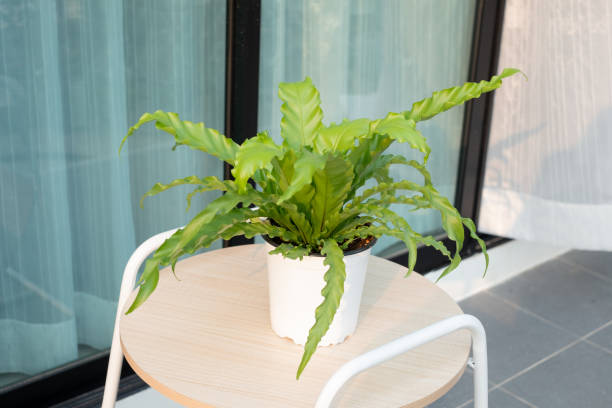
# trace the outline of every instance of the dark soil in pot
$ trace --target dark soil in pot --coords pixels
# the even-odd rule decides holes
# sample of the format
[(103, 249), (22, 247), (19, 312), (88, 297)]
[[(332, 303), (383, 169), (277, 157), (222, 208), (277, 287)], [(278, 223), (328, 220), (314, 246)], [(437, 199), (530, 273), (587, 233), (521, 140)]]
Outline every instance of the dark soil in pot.
[[(370, 248), (375, 244), (377, 240), (374, 236), (372, 236), (365, 238), (358, 238), (352, 241), (344, 251), (343, 251), (345, 256), (352, 255), (361, 252)], [(266, 235), (262, 235), (263, 239), (272, 246), (276, 247), (285, 242), (278, 238), (271, 238)], [(313, 252), (308, 255), (311, 256), (323, 256), (318, 252)]]

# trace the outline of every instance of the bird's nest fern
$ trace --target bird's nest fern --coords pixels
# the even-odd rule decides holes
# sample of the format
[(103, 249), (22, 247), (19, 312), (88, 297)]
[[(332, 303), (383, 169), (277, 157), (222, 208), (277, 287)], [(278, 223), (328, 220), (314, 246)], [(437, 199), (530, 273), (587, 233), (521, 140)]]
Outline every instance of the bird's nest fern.
[[(234, 181), (207, 177), (191, 176), (165, 184), (157, 183), (143, 197), (151, 196), (179, 185), (193, 185), (194, 189), (187, 197), (188, 205), (195, 194), (212, 190), (223, 191), (222, 195), (210, 203), (185, 226), (165, 241), (147, 262), (139, 282), (139, 291), (128, 312), (132, 312), (148, 298), (158, 284), (159, 267), (176, 264), (179, 257), (209, 246), (218, 239), (227, 240), (240, 234), (249, 238), (261, 233), (282, 243), (271, 251), (296, 260), (316, 251), (325, 257), (324, 264), (329, 267), (324, 277), (326, 284), (322, 292), (324, 300), (315, 311), (316, 322), (310, 331), (297, 372), (298, 378), (331, 324), (344, 290), (345, 270), (343, 252), (353, 240), (388, 235), (403, 241), (409, 250), (408, 274), (412, 271), (417, 259), (417, 246), (432, 246), (450, 260), (440, 277), (445, 276), (459, 265), (465, 230), (481, 245), (488, 266), (485, 243), (478, 237), (474, 223), (460, 214), (450, 201), (435, 189), (426, 165), (431, 151), (426, 139), (417, 129), (417, 123), (499, 87), (503, 79), (520, 71), (506, 68), (500, 75), (478, 83), (469, 83), (437, 92), (430, 97), (413, 104), (410, 110), (399, 113), (390, 113), (382, 119), (357, 119), (324, 126), (319, 93), (308, 77), (302, 82), (279, 84), (279, 95), (282, 100), (281, 145), (276, 144), (266, 131), (261, 132), (240, 145), (203, 124), (181, 120), (177, 114), (161, 111), (145, 113), (129, 131), (122, 143), (146, 122), (154, 122), (157, 128), (172, 135), (176, 143), (213, 155), (233, 166)], [(390, 204), (400, 204), (415, 209), (433, 209), (439, 212), (443, 229), (456, 244), (453, 253), (432, 236), (424, 236), (413, 230), (405, 219), (389, 208)], [(389, 166), (407, 166), (417, 170), (423, 178), (419, 181), (394, 181), (389, 174)], [(384, 153), (393, 142), (404, 143), (422, 153), (422, 161), (408, 160), (399, 155)], [(372, 178), (376, 184), (371, 189), (361, 188)], [(248, 183), (249, 179), (254, 180), (259, 189)]]

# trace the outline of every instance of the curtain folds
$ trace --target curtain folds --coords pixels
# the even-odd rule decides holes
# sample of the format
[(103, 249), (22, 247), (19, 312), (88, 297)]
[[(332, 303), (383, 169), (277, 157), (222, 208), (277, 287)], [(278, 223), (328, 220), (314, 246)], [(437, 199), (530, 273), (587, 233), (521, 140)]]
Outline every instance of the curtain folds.
[(518, 79), (507, 80), (503, 87), (496, 92), (479, 220), (479, 230), (498, 235), (574, 248), (612, 251), (609, 233), (612, 229), (612, 160), (612, 48), (612, 5), (607, 0), (542, 2), (522, 0), (507, 0), (499, 66), (519, 67), (529, 76), (528, 82)]
[(206, 121), (208, 126), (223, 129), (225, 34), (225, 2), (192, 0), (179, 2), (153, 1), (16, 1), (0, 0), (0, 131), (2, 135), (0, 163), (0, 373), (36, 374), (74, 360), (88, 353), (110, 346), (116, 303), (123, 266), (138, 243), (156, 233), (185, 223), (217, 194), (209, 192), (198, 197), (189, 213), (185, 213), (184, 188), (149, 200), (142, 211), (137, 204), (141, 195), (157, 181), (165, 182), (192, 174), (222, 176), (222, 165), (215, 159), (183, 148), (171, 153), (172, 141), (149, 127), (131, 140), (120, 158), (116, 151), (126, 130), (143, 112), (158, 109), (180, 112), (187, 120)]

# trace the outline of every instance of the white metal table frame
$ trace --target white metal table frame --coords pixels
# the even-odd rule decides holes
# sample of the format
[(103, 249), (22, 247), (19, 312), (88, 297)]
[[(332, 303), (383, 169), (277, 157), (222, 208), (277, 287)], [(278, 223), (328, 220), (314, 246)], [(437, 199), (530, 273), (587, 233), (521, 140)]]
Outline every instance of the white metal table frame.
[[(351, 378), (360, 373), (419, 346), (461, 329), (467, 329), (471, 332), (473, 357), (470, 364), (474, 370), (474, 408), (488, 408), (488, 373), (486, 336), (484, 328), (479, 320), (473, 316), (464, 314), (451, 317), (385, 344), (359, 356), (346, 363), (332, 375), (323, 388), (317, 400), (315, 408), (329, 408), (338, 392)], [(178, 229), (172, 229), (149, 238), (136, 249), (129, 259), (124, 270), (120, 291), (102, 405), (102, 408), (111, 408), (115, 406), (123, 359), (119, 330), (121, 316), (128, 298), (134, 289), (136, 277), (139, 269), (148, 256), (161, 246), (163, 242), (173, 234)]]

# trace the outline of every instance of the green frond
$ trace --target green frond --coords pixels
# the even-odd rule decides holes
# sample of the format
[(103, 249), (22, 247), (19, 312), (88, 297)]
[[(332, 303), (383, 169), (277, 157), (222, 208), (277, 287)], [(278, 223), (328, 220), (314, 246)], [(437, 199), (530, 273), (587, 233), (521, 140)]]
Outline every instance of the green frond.
[(143, 114), (137, 123), (129, 129), (128, 133), (123, 139), (119, 148), (119, 153), (128, 138), (138, 129), (144, 124), (150, 122), (155, 122), (157, 128), (170, 134), (174, 137), (176, 145), (185, 145), (193, 149), (199, 150), (210, 154), (233, 165), (239, 146), (230, 139), (220, 134), (217, 130), (205, 127), (204, 123), (195, 123), (188, 121), (182, 121), (176, 113), (166, 112), (159, 110), (153, 113), (147, 113)]
[(299, 246), (294, 245), (290, 243), (282, 243), (274, 249), (269, 252), (269, 254), (282, 254), (285, 258), (302, 260), (304, 256), (308, 256), (311, 251), (309, 247)]
[(331, 152), (333, 153), (338, 152), (343, 153), (355, 146), (355, 141), (360, 138), (368, 134), (370, 126), (370, 119), (357, 119), (355, 120), (345, 120), (339, 124), (331, 124), (326, 127), (322, 127), (315, 136), (314, 142), (314, 146), (317, 152), (322, 153)]
[(469, 100), (480, 97), (481, 94), (492, 91), (500, 87), (503, 79), (522, 71), (513, 68), (506, 68), (500, 75), (494, 76), (488, 81), (483, 80), (477, 83), (468, 82), (463, 85), (450, 88), (439, 91), (433, 93), (433, 95), (418, 102), (414, 103), (410, 111), (402, 112), (406, 119), (410, 119), (416, 122), (427, 120), (455, 106), (460, 105)]
[[(153, 196), (174, 187), (181, 185), (196, 185), (201, 186), (196, 189), (200, 192), (215, 190), (227, 191), (227, 187), (225, 183), (213, 176), (205, 177), (203, 180), (196, 176), (189, 176), (181, 179), (176, 179), (167, 184), (157, 183), (141, 197), (140, 206), (142, 209), (144, 200), (147, 197)], [(187, 195), (188, 206), (187, 208), (189, 209), (192, 194)]]
[(368, 198), (380, 193), (390, 190), (396, 191), (397, 190), (408, 190), (422, 193), (425, 187), (418, 184), (414, 182), (407, 180), (400, 181), (388, 183), (380, 183), (375, 186), (371, 188), (366, 190), (359, 196), (354, 197), (351, 202), (347, 204), (347, 208), (352, 208), (356, 206), (364, 201)]
[(379, 171), (379, 169), (385, 167), (387, 163), (378, 159), (391, 144), (394, 141), (385, 135), (374, 134), (370, 137), (360, 139), (358, 144), (348, 154), (347, 159), (353, 165), (355, 177), (352, 182), (351, 189), (346, 200), (350, 200), (356, 193), (359, 188), (365, 185), (366, 181)]
[(392, 139), (402, 143), (408, 143), (411, 147), (424, 153), (424, 162), (426, 163), (431, 151), (431, 150), (425, 138), (416, 128), (416, 122), (412, 119), (405, 118), (404, 115), (397, 113), (389, 113), (384, 119), (371, 122), (370, 127), (370, 133), (375, 134), (386, 135)]
[(126, 312), (127, 315), (132, 312), (148, 299), (157, 286), (159, 279), (159, 261), (155, 259), (148, 259), (145, 264), (145, 268), (139, 281), (140, 283), (139, 290), (132, 304)]
[(287, 183), (286, 189), (280, 197), (278, 202), (280, 203), (287, 200), (293, 196), (306, 186), (311, 184), (316, 171), (321, 170), (325, 167), (327, 161), (325, 156), (319, 155), (309, 151), (310, 150), (303, 150), (298, 153), (294, 166), (294, 169), (291, 181)]
[(347, 196), (351, 188), (351, 182), (353, 179), (353, 168), (350, 163), (338, 156), (328, 156), (324, 169), (315, 172), (313, 179), (315, 193), (311, 204), (313, 233), (312, 240), (315, 241), (322, 237), (327, 237), (326, 232), (333, 230), (339, 221), (339, 214), (345, 202)]
[(485, 276), (488, 269), (489, 263), (489, 258), (484, 241), (477, 235), (476, 231), (476, 227), (474, 223), (470, 218), (462, 218), (463, 223), (470, 233), (470, 236), (477, 241), (482, 251), (485, 258), (485, 270), (483, 274), (483, 278)]
[(343, 259), (344, 254), (336, 241), (332, 239), (328, 239), (324, 241), (321, 254), (325, 256), (324, 262), (329, 268), (325, 274), (324, 279), (326, 283), (320, 294), (325, 298), (322, 303), (318, 306), (315, 312), (315, 323), (310, 330), (302, 358), (297, 371), (296, 378), (298, 379), (315, 351), (320, 341), (327, 331), (332, 322), (344, 292), (344, 284), (346, 276), (345, 265)]
[(281, 107), (282, 118), (281, 121), (281, 135), (286, 145), (293, 150), (298, 151), (304, 146), (313, 146), (313, 141), (322, 124), (323, 113), (320, 107), (320, 98), (319, 93), (313, 84), (310, 78), (306, 77), (304, 81), (291, 83), (279, 83), (279, 97), (284, 102)]
[(231, 174), (235, 177), (236, 183), (240, 191), (244, 191), (249, 178), (253, 176), (257, 170), (264, 169), (272, 169), (272, 159), (282, 157), (283, 153), (283, 149), (274, 142), (267, 132), (261, 132), (254, 137), (246, 140), (240, 147), (236, 155), (235, 164)]
[(252, 218), (245, 222), (240, 222), (223, 229), (218, 233), (221, 239), (228, 240), (236, 236), (244, 235), (247, 238), (252, 238), (257, 235), (266, 235), (272, 238), (279, 238), (284, 241), (296, 242), (299, 238), (295, 233), (285, 228), (271, 225), (269, 221), (264, 221)]

